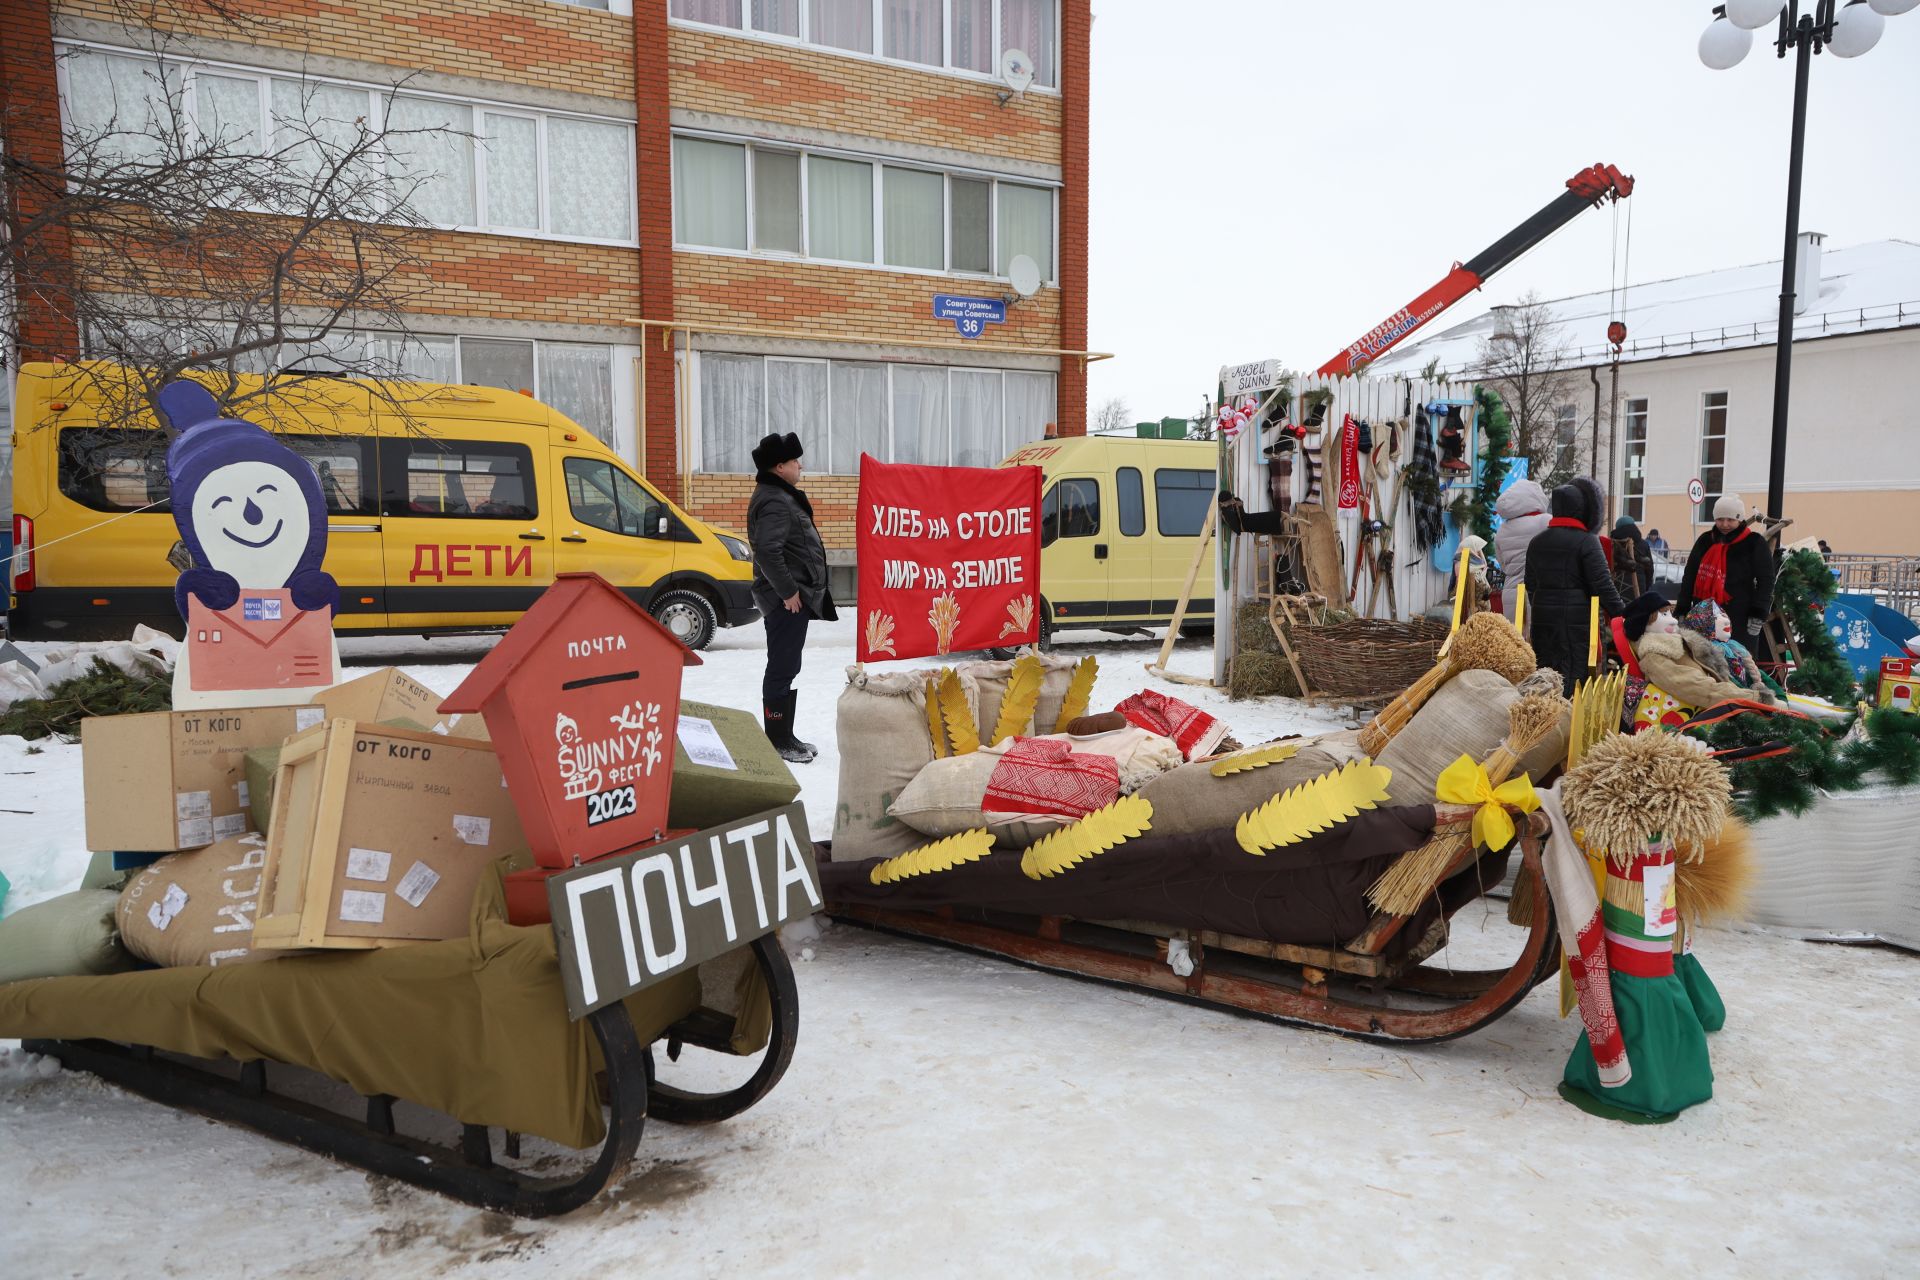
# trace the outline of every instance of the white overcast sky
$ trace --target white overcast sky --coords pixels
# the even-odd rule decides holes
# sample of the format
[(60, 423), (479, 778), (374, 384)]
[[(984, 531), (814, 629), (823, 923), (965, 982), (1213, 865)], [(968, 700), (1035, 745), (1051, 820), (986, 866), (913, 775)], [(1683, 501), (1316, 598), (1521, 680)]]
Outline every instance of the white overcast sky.
[[(1606, 161), (1635, 176), (1630, 276), (1645, 281), (1780, 257), (1793, 74), (1758, 32), (1749, 58), (1729, 72), (1707, 71), (1695, 51), (1712, 6), (1695, 0), (1095, 0), (1092, 53), (1089, 347), (1116, 357), (1090, 366), (1090, 406), (1121, 396), (1136, 420), (1196, 412), (1220, 364), (1271, 358), (1308, 371), (1545, 204), (1580, 167)], [(1920, 9), (1890, 20), (1877, 48), (1851, 61), (1820, 53), (1812, 69), (1801, 227), (1828, 233), (1830, 248), (1889, 238), (1920, 240)], [(1548, 298), (1608, 288), (1615, 235), (1611, 212), (1591, 210), (1426, 329), (1430, 333), (1535, 288)]]

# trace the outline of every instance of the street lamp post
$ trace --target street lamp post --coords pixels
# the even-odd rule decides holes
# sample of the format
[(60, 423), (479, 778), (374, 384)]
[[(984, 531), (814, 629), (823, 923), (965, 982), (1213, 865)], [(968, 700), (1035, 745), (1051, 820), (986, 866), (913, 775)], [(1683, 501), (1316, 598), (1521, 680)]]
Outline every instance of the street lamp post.
[(1871, 51), (1884, 31), (1885, 17), (1902, 14), (1920, 5), (1920, 0), (1813, 0), (1803, 14), (1800, 0), (1726, 0), (1698, 42), (1701, 61), (1713, 71), (1735, 67), (1751, 49), (1754, 31), (1778, 19), (1777, 56), (1784, 59), (1793, 50), (1796, 62), (1773, 407), (1767, 515), (1777, 521), (1783, 513), (1797, 249), (1808, 83), (1812, 55), (1824, 49), (1846, 59)]

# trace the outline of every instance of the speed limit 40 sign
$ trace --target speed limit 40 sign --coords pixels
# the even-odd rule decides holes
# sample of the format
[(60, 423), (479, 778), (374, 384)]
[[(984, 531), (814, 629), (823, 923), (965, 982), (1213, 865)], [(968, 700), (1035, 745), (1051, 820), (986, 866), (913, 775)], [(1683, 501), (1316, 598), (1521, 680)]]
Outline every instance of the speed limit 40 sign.
[(1687, 496), (1693, 505), (1699, 505), (1704, 501), (1705, 491), (1702, 481), (1697, 477), (1689, 480), (1687, 487)]

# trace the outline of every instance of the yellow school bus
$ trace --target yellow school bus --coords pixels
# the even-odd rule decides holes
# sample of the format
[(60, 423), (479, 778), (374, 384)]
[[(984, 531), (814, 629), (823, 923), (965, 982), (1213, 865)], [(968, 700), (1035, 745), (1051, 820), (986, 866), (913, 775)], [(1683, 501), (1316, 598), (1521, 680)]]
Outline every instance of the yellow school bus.
[[(434, 634), (509, 626), (560, 572), (592, 570), (620, 587), (693, 649), (705, 647), (718, 627), (753, 622), (750, 552), (745, 540), (695, 519), (659, 493), (602, 442), (561, 414), (523, 394), (470, 385), (396, 384), (383, 392), (360, 380), (303, 380), (294, 401), (276, 400), (273, 420), (254, 418), (314, 465), (327, 506), (328, 544), (323, 567), (341, 587), (338, 632)], [(9, 627), (16, 636), (44, 638), (125, 634), (137, 621), (179, 632), (170, 550), (179, 536), (170, 513), (164, 437), (154, 422), (100, 426), (93, 380), (70, 365), (26, 364), (18, 376), (14, 423), (14, 555), (10, 563)]]
[[(1039, 465), (1043, 470), (1041, 580), (1041, 623), (1043, 639), (1055, 630), (1073, 627), (1120, 630), (1169, 625), (1194, 556), (1202, 524), (1216, 494), (1216, 446), (1208, 442), (1109, 436), (1056, 438), (1021, 447), (999, 465)], [(1204, 565), (1182, 625), (1195, 630), (1212, 625), (1214, 604), (1211, 575)]]

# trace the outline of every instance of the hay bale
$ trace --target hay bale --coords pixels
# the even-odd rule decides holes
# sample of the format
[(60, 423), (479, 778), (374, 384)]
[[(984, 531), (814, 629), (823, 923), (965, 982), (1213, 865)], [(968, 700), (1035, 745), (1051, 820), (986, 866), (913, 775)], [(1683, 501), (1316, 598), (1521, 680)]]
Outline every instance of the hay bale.
[(1283, 655), (1275, 653), (1256, 651), (1242, 651), (1236, 655), (1231, 666), (1228, 695), (1236, 700), (1252, 697), (1278, 696), (1296, 698), (1302, 695), (1291, 667)]
[(1268, 620), (1267, 606), (1256, 602), (1241, 605), (1237, 613), (1235, 639), (1237, 653), (1280, 653), (1281, 649), (1278, 640)]

